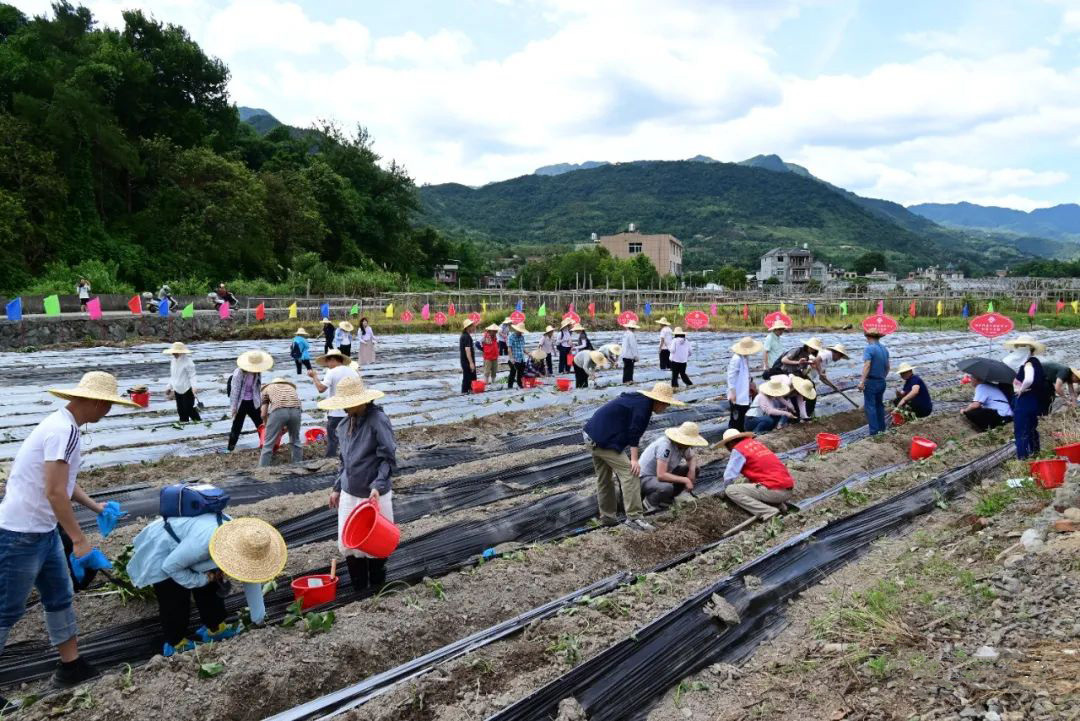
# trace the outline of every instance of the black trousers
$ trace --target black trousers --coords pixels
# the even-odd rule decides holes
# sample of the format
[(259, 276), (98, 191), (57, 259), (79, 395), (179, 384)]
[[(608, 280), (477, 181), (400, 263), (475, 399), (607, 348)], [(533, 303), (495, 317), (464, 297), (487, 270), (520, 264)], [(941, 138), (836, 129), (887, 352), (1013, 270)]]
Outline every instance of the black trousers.
[(670, 369), (670, 350), (666, 349), (661, 349), (659, 352), (659, 366), (661, 370), (666, 370)]
[(333, 336), (328, 338), (324, 338), (324, 354), (330, 351), (333, 347)]
[(519, 388), (523, 388), (523, 380), (525, 369), (525, 362), (519, 362), (509, 361), (508, 364), (509, 369), (508, 384), (508, 389), (513, 388), (515, 381)]
[(633, 382), (635, 359), (622, 358), (623, 367), (622, 382), (626, 384)]
[(472, 368), (462, 365), (462, 380), (461, 393), (466, 394), (472, 393), (471, 382), (477, 379), (476, 372)]
[(741, 432), (745, 431), (745, 426), (747, 415), (750, 405), (739, 405), (731, 402), (730, 407), (731, 416), (730, 418), (729, 427), (737, 430)]
[(981, 432), (1004, 425), (1009, 421), (1009, 417), (999, 415), (995, 410), (985, 407), (980, 407), (975, 409), (962, 411), (966, 418)]
[(559, 360), (558, 373), (565, 373), (570, 371), (569, 365), (567, 359), (570, 349), (562, 346), (558, 346)]
[(296, 367), (296, 373), (299, 375), (302, 371), (302, 366), (308, 370), (312, 370), (312, 366), (310, 360), (306, 359), (293, 359)]
[(687, 364), (673, 361), (669, 361), (670, 368), (672, 376), (671, 384), (673, 388), (678, 388), (680, 377), (686, 386), (692, 386), (693, 384), (686, 373)]
[(546, 370), (548, 376), (553, 375), (553, 365), (552, 356), (550, 353), (545, 356)]
[(346, 356), (351, 356), (351, 344), (347, 345), (341, 345), (338, 349)]
[(228, 447), (230, 451), (234, 449), (236, 445), (243, 427), (245, 418), (250, 418), (257, 429), (262, 423), (260, 408), (256, 406), (254, 401), (248, 400), (242, 400), (239, 405), (237, 412), (233, 420), (229, 438)]
[(814, 418), (816, 406), (816, 398), (812, 400), (804, 400), (807, 416), (810, 418)]
[(575, 364), (573, 368), (575, 376), (577, 388), (588, 388), (589, 377), (588, 373)]
[(197, 421), (201, 421), (201, 416), (196, 406), (195, 396), (191, 389), (184, 393), (175, 393), (175, 402), (180, 422), (187, 422), (191, 420)]
[(224, 598), (218, 595), (218, 582), (211, 582), (200, 588), (188, 589), (175, 582), (170, 577), (153, 585), (158, 604), (160, 622), (166, 642), (174, 646), (183, 639), (188, 638), (190, 609), (191, 601), (193, 596), (203, 625), (212, 630), (218, 628), (226, 618)]

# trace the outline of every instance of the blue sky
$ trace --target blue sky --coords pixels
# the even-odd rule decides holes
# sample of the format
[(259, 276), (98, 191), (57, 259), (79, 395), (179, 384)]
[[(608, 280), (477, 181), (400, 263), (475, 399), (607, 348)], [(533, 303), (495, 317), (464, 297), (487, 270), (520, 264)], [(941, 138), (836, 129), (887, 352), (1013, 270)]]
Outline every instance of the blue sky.
[[(863, 194), (904, 203), (967, 201), (1028, 209), (1080, 199), (1080, 0), (874, 0), (589, 0), (396, 0), (296, 0), (84, 0), (104, 24), (118, 25), (122, 8), (138, 7), (165, 21), (183, 24), (208, 53), (221, 57), (233, 71), (232, 94), (236, 104), (266, 108), (286, 123), (304, 126), (321, 119), (368, 127), (382, 156), (403, 163), (418, 182), (461, 182), (475, 185), (528, 173), (542, 164), (591, 160), (677, 159), (703, 154), (729, 162), (768, 152), (802, 164), (820, 177)], [(26, 13), (48, 12), (48, 0), (13, 0)]]

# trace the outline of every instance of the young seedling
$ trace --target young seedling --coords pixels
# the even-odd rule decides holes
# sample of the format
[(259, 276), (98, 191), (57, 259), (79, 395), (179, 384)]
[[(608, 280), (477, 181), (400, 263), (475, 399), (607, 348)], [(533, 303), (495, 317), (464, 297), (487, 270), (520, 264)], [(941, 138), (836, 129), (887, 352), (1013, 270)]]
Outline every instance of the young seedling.
[(198, 674), (199, 678), (206, 679), (215, 677), (224, 671), (224, 662), (209, 662), (200, 664)]
[(434, 597), (441, 601), (446, 599), (446, 594), (441, 581), (437, 579), (432, 579), (425, 579), (425, 584), (429, 589)]
[(697, 681), (692, 682), (684, 679), (676, 687), (674, 694), (673, 702), (676, 707), (681, 707), (681, 701), (684, 694), (694, 691), (705, 691), (709, 689), (709, 686), (703, 682)]
[(575, 636), (571, 634), (561, 634), (557, 640), (547, 647), (547, 651), (563, 657), (566, 662), (572, 666), (576, 664), (580, 659), (580, 648), (579, 639)]

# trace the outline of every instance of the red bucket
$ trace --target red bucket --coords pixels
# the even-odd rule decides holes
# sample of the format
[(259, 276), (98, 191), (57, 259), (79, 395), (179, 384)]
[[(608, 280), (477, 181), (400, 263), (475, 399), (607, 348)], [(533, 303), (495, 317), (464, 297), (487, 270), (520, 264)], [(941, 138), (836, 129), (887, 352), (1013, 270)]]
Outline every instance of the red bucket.
[(931, 440), (921, 437), (916, 436), (912, 438), (909, 455), (912, 460), (919, 460), (929, 458), (937, 447), (937, 444)]
[(902, 425), (906, 422), (904, 416), (898, 411), (894, 411), (892, 414), (892, 421), (894, 426)]
[(575, 355), (573, 353), (569, 353), (567, 356), (567, 363), (572, 367), (574, 364)]
[(388, 558), (398, 546), (400, 538), (400, 529), (379, 513), (378, 504), (369, 500), (360, 503), (350, 514), (342, 531), (342, 543), (346, 548), (358, 550), (377, 558)]
[(486, 388), (486, 381), (475, 380), (471, 382), (471, 389), (473, 393), (481, 393), (485, 392)]
[(816, 437), (819, 453), (822, 454), (835, 450), (840, 446), (841, 438), (839, 435), (830, 433), (819, 433)]
[(150, 396), (149, 392), (143, 392), (139, 393), (133, 392), (130, 395), (132, 401), (141, 407), (146, 408), (149, 404)]
[(538, 383), (536, 377), (523, 377), (522, 380), (522, 386), (525, 388), (533, 388), (537, 387)]
[(1072, 463), (1080, 463), (1080, 443), (1073, 443), (1055, 448), (1055, 452), (1058, 456), (1062, 456)]
[(1037, 485), (1045, 489), (1050, 489), (1058, 487), (1063, 484), (1067, 468), (1068, 462), (1062, 459), (1053, 459), (1035, 461), (1030, 464), (1031, 472), (1035, 479)]
[[(265, 424), (258, 426), (259, 446), (261, 449), (265, 443)], [(275, 453), (279, 448), (284, 435), (284, 431), (281, 432), (275, 440), (274, 449)]]
[(319, 428), (313, 428), (306, 430), (305, 435), (306, 443), (309, 444), (320, 442), (326, 440), (326, 431), (321, 427)]
[[(310, 607), (335, 600), (339, 577), (322, 574), (316, 574), (300, 577), (292, 581), (291, 585), (294, 595), (294, 599), (302, 601), (302, 610)], [(320, 580), (322, 584), (310, 585), (313, 580)]]
[(570, 379), (558, 378), (560, 379), (556, 379), (556, 384), (559, 391), (570, 391), (572, 383)]

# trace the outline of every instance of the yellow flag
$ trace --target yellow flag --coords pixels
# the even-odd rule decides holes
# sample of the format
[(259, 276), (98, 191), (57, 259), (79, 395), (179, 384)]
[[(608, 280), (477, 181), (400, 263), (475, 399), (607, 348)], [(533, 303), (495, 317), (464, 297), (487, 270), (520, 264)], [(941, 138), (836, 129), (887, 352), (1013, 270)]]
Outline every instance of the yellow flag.
[(614, 313), (617, 315), (621, 313), (621, 305), (620, 301), (614, 301), (613, 305)]
[(288, 318), (291, 319), (296, 319), (298, 316), (297, 307), (297, 303), (295, 302), (289, 306), (288, 311), (289, 311)]
[(780, 312), (784, 314), (786, 314), (786, 303), (782, 301), (780, 304)]
[(482, 313), (486, 315), (487, 309), (487, 305), (486, 300), (482, 300)]
[(389, 303), (385, 310), (385, 318), (394, 318), (394, 307), (393, 303)]
[(1080, 310), (1078, 310), (1078, 307), (1080, 307), (1080, 301), (1076, 300), (1071, 301), (1071, 306), (1074, 312), (1074, 314), (1079, 313), (1080, 313)]
[(940, 299), (937, 303), (937, 316), (942, 316), (943, 314), (943, 303)]

